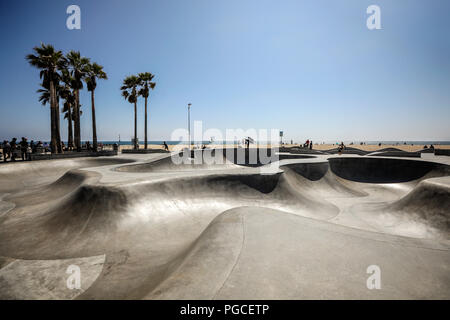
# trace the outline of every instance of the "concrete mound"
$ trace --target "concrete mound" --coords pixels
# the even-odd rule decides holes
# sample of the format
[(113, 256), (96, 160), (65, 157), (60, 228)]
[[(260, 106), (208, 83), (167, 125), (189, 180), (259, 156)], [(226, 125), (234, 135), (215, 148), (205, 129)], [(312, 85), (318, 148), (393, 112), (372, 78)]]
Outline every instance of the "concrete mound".
[(135, 160), (131, 159), (104, 157), (100, 157), (96, 158), (86, 158), (66, 159), (47, 161), (35, 161), (15, 163), (8, 163), (5, 165), (0, 166), (0, 181), (6, 181), (9, 183), (0, 183), (0, 193), (21, 190), (25, 187), (31, 186), (39, 186), (53, 182), (69, 170), (85, 168), (89, 168), (112, 165), (122, 164), (134, 162)]
[(58, 201), (50, 204), (36, 204), (27, 208), (15, 208), (3, 217), (0, 227), (0, 251), (3, 256), (26, 259), (50, 259), (92, 255), (103, 253), (108, 246), (108, 242), (112, 239), (122, 216), (126, 213), (126, 196), (119, 190), (109, 187), (82, 185)]
[(18, 206), (28, 206), (45, 202), (47, 202), (48, 195), (51, 195), (53, 199), (58, 199), (71, 192), (84, 183), (90, 181), (95, 183), (101, 176), (95, 173), (76, 169), (73, 169), (68, 171), (55, 181), (49, 184), (46, 184), (42, 186), (37, 186), (33, 189), (20, 192), (10, 197), (5, 197), (5, 200), (14, 202)]
[[(340, 152), (343, 154), (354, 154), (363, 156), (369, 154), (369, 152), (357, 148), (349, 147), (345, 147), (345, 149)], [(338, 148), (334, 148), (332, 149), (323, 151), (329, 154), (337, 154), (338, 152)]]
[(404, 215), (408, 215), (408, 218), (418, 220), (424, 224), (435, 230), (444, 237), (450, 239), (450, 177), (433, 178), (422, 181), (409, 193), (399, 200), (387, 206), (385, 209), (390, 212), (400, 212)]
[(280, 147), (279, 150), (279, 152), (287, 152), (293, 154), (320, 154), (318, 155), (328, 154), (324, 152), (319, 150), (306, 148), (302, 147), (289, 147), (291, 148), (285, 147)]

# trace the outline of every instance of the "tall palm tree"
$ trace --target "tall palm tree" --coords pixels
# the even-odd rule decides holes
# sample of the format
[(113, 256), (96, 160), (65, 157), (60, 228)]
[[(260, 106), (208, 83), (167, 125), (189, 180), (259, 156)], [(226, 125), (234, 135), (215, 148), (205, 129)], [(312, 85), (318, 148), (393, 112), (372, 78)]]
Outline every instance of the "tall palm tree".
[(72, 115), (73, 111), (73, 107), (75, 103), (75, 98), (72, 92), (69, 87), (65, 86), (61, 92), (61, 96), (65, 101), (63, 105), (63, 109), (64, 117), (68, 122), (68, 143), (67, 147), (71, 150), (72, 150), (74, 146), (73, 131), (73, 120), (74, 120)]
[(41, 70), (40, 75), (44, 89), (48, 89), (48, 102), (50, 103), (51, 115), (51, 139), (50, 144), (52, 153), (61, 153), (62, 151), (59, 122), (59, 104), (57, 100), (56, 87), (59, 83), (59, 75), (57, 71), (62, 61), (63, 55), (61, 51), (56, 51), (52, 45), (46, 45), (41, 42), (41, 47), (37, 46), (33, 48), (35, 54), (29, 54), (25, 57), (31, 65)]
[(94, 92), (96, 88), (97, 84), (97, 79), (107, 79), (107, 74), (103, 71), (103, 67), (95, 62), (87, 65), (87, 70), (85, 78), (85, 81), (88, 89), (91, 93), (92, 117), (93, 139), (93, 148), (96, 153), (97, 151), (97, 141), (96, 124), (94, 96)]
[(65, 101), (63, 107), (64, 118), (68, 120), (68, 146), (69, 150), (72, 150), (74, 146), (73, 131), (73, 123), (74, 118), (72, 114), (75, 103), (75, 96), (73, 91), (71, 88), (71, 84), (73, 80), (68, 70), (63, 68), (61, 71), (61, 79), (63, 82), (63, 86), (61, 86), (60, 95)]
[(148, 72), (144, 72), (146, 73), (139, 73), (138, 77), (139, 77), (141, 89), (139, 91), (139, 95), (140, 95), (145, 98), (145, 148), (146, 150), (148, 145), (147, 136), (147, 102), (149, 95), (149, 93), (150, 89), (154, 89), (156, 83), (150, 81), (154, 78), (154, 75)]
[[(49, 87), (48, 83), (41, 83), (42, 88), (37, 90), (37, 93), (40, 93), (39, 102), (41, 102), (43, 106), (50, 103), (50, 96), (51, 96)], [(60, 98), (62, 98), (66, 100), (66, 88), (58, 84), (59, 85), (55, 86), (56, 97), (58, 108), (58, 115), (57, 124), (58, 128), (60, 128), (59, 109), (59, 104)], [(64, 103), (63, 112), (65, 114), (64, 118), (67, 118), (66, 102)], [(70, 134), (71, 130), (69, 130), (69, 143), (74, 139), (70, 140)], [(61, 140), (60, 135), (58, 135), (58, 139)], [(62, 147), (62, 143), (60, 143), (61, 145)]]
[[(68, 123), (68, 148), (72, 151), (74, 146), (73, 141), (73, 131), (72, 129), (74, 125), (73, 110), (74, 102), (74, 100), (75, 102), (73, 94), (71, 100), (73, 102), (69, 103), (64, 103), (63, 111), (64, 115), (64, 119), (67, 119)], [(80, 115), (81, 117), (83, 113), (82, 110), (80, 110)], [(80, 103), (80, 107), (82, 106)]]
[(75, 96), (74, 113), (74, 140), (77, 151), (81, 151), (81, 137), (80, 114), (80, 90), (83, 89), (83, 83), (82, 79), (85, 77), (87, 70), (87, 65), (89, 65), (89, 59), (81, 56), (80, 51), (70, 51), (66, 56), (64, 60), (65, 63), (64, 68), (67, 68), (70, 72), (71, 77), (73, 78), (71, 82), (71, 87), (74, 92)]
[(120, 90), (122, 90), (122, 96), (130, 103), (134, 103), (134, 116), (135, 114), (134, 121), (134, 149), (138, 149), (139, 147), (137, 140), (137, 99), (138, 97), (137, 88), (139, 85), (140, 81), (138, 77), (133, 75), (127, 77), (123, 80), (123, 84)]

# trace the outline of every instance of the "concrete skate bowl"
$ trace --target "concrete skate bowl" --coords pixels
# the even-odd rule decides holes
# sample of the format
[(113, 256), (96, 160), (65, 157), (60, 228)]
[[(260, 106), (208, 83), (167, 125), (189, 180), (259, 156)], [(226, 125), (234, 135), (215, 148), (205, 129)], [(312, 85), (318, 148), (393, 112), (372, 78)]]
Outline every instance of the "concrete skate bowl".
[(358, 182), (379, 183), (393, 183), (406, 182), (419, 179), (429, 174), (429, 177), (434, 176), (441, 176), (450, 175), (450, 171), (449, 166), (442, 164), (424, 161), (407, 160), (383, 158), (364, 158), (347, 157), (343, 158), (329, 158), (330, 167), (335, 174), (344, 179)]
[[(269, 299), (334, 298), (360, 299), (397, 298), (450, 298), (450, 282), (448, 278), (449, 246), (443, 239), (442, 219), (435, 223), (426, 215), (411, 218), (410, 210), (401, 211), (411, 205), (416, 213), (441, 204), (430, 203), (419, 209), (411, 202), (431, 177), (440, 177), (438, 185), (447, 183), (448, 167), (430, 165), (429, 170), (422, 170), (420, 175), (409, 173), (398, 181), (397, 176), (384, 183), (377, 181), (381, 173), (361, 182), (362, 169), (354, 176), (348, 176), (351, 166), (371, 166), (365, 162), (357, 163), (351, 158), (345, 158), (351, 165), (339, 163), (330, 160), (302, 159), (283, 164), (276, 173), (261, 175), (256, 168), (244, 167), (215, 170), (199, 170), (195, 175), (187, 171), (161, 177), (156, 170), (142, 171), (138, 182), (133, 175), (117, 182), (101, 183), (98, 176), (106, 171), (94, 168), (72, 170), (47, 186), (51, 190), (56, 190), (64, 184), (72, 185), (55, 200), (50, 194), (33, 197), (37, 191), (33, 189), (23, 191), (19, 197), (12, 193), (6, 200), (13, 201), (17, 207), (0, 216), (0, 255), (16, 262), (4, 273), (0, 267), (0, 288), (13, 286), (19, 279), (11, 277), (15, 265), (22, 268), (24, 261), (58, 261), (105, 256), (100, 273), (94, 267), (101, 262), (91, 263), (92, 268), (81, 271), (95, 279), (76, 299), (130, 299), (137, 298), (164, 299), (265, 298)], [(366, 290), (367, 266), (375, 263), (380, 264), (389, 290)], [(137, 166), (120, 164), (112, 168), (112, 174), (122, 177), (128, 173), (116, 169)], [(54, 268), (38, 271), (47, 278), (51, 278)], [(418, 165), (399, 159), (398, 168)], [(16, 298), (9, 291), (0, 290), (2, 298)], [(427, 194), (440, 194), (445, 199), (447, 195), (440, 189)], [(410, 224), (429, 227), (411, 231)], [(32, 206), (25, 205), (28, 198), (35, 199)], [(66, 289), (63, 280), (60, 292)], [(384, 162), (377, 165), (393, 165)]]
[(449, 239), (450, 235), (450, 188), (450, 166), (433, 162), (384, 158), (329, 158), (330, 168), (337, 176), (348, 181), (353, 181), (373, 186), (375, 192), (378, 192), (380, 197), (384, 197), (383, 186), (391, 186), (395, 188), (404, 188), (409, 191), (400, 197), (386, 201), (359, 203), (354, 205), (350, 210), (368, 223), (389, 233), (415, 237)]
[[(233, 149), (210, 149), (180, 152), (179, 154), (174, 154), (170, 157), (166, 157), (158, 160), (140, 164), (121, 166), (114, 170), (121, 172), (152, 172), (175, 171), (189, 171), (201, 169), (208, 169), (212, 170), (223, 169), (236, 169), (240, 167), (260, 167), (264, 165), (275, 161), (289, 159), (307, 159), (314, 158), (314, 156), (301, 155), (295, 154), (279, 154), (275, 149), (268, 149), (250, 148), (249, 150), (242, 148), (237, 148)], [(189, 158), (186, 154), (190, 154)], [(271, 158), (273, 154), (274, 158)]]

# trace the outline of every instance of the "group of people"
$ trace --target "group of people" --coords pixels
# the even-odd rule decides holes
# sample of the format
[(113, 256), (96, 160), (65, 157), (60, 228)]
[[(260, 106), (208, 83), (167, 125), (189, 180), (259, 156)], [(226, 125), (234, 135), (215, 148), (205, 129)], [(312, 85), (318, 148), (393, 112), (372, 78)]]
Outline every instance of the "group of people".
[(311, 150), (313, 146), (313, 141), (308, 139), (303, 145), (304, 148), (309, 148)]
[(4, 162), (11, 161), (15, 161), (19, 155), (23, 161), (27, 160), (31, 160), (31, 154), (36, 152), (38, 148), (43, 148), (44, 146), (42, 142), (36, 143), (32, 140), (29, 144), (26, 137), (22, 137), (20, 142), (17, 141), (17, 138), (14, 138), (10, 141), (4, 140), (1, 146), (2, 148), (2, 154)]

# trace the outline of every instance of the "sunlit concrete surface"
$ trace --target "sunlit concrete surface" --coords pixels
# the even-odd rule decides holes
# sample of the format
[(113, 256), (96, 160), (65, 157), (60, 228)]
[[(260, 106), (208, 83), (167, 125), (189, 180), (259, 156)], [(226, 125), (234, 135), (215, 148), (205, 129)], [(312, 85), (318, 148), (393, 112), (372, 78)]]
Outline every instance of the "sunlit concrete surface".
[[(2, 259), (5, 261), (4, 265), (0, 270), (0, 286), (2, 289), (0, 293), (0, 299), (74, 299), (92, 285), (102, 271), (105, 257), (103, 254), (99, 256), (79, 258), (51, 260), (40, 260)], [(80, 283), (78, 284), (70, 278), (74, 271), (70, 266), (77, 266), (80, 274)]]
[[(5, 299), (349, 299), (450, 299), (449, 215), (450, 211), (450, 170), (448, 157), (425, 154), (420, 158), (343, 155), (291, 155), (283, 152), (273, 167), (240, 165), (225, 156), (222, 164), (196, 165), (174, 165), (169, 154), (150, 154), (56, 160), (0, 165), (0, 298)], [(71, 264), (80, 266), (82, 289), (67, 288), (67, 267)], [(380, 267), (381, 289), (367, 289), (368, 266)]]

